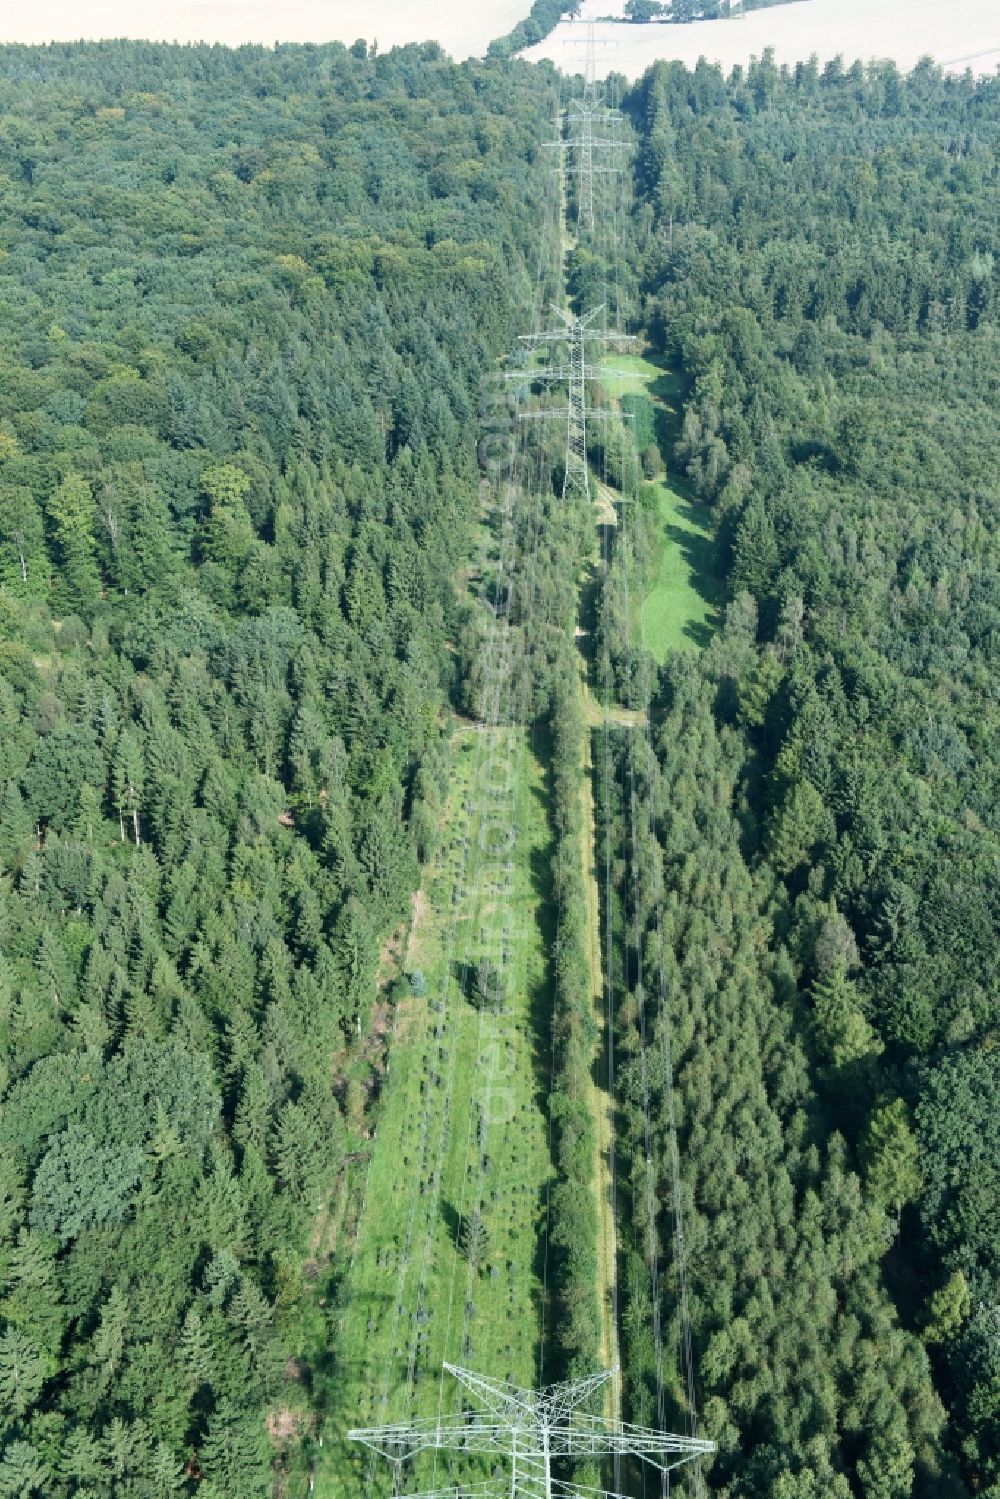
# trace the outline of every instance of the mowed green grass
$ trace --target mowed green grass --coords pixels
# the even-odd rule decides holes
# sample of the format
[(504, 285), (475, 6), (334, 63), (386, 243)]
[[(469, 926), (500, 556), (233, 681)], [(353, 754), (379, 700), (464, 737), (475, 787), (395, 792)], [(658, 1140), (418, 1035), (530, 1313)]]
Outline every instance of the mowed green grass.
[(670, 650), (689, 649), (707, 644), (717, 623), (722, 590), (713, 565), (711, 536), (698, 509), (668, 483), (658, 482), (654, 485), (657, 505), (657, 522), (648, 582), (640, 608), (641, 640), (657, 662), (662, 662)]
[(680, 377), (648, 356), (614, 355), (601, 366), (611, 392), (618, 398), (630, 394), (645, 396), (653, 403), (655, 438), (667, 468), (667, 478), (646, 487), (654, 494), (655, 516), (652, 551), (646, 570), (647, 581), (638, 613), (643, 643), (657, 662), (662, 662), (670, 650), (692, 649), (707, 644), (718, 620), (723, 597), (722, 583), (715, 566), (711, 533), (703, 511), (692, 503), (683, 480), (671, 472), (673, 443), (679, 424)]
[[(343, 1437), (348, 1427), (408, 1419), (458, 1408), (454, 1381), (439, 1382), (444, 1359), (531, 1385), (538, 1371), (546, 1192), (551, 1170), (545, 1107), (549, 1068), (549, 998), (543, 920), (547, 893), (549, 836), (544, 769), (521, 729), (482, 730), (464, 726), (453, 737), (449, 796), (440, 849), (426, 871), (406, 968), (421, 968), (429, 982), (426, 999), (408, 998), (401, 1005), (382, 1102), (357, 1248), (344, 1285), (325, 1400), (324, 1442), (316, 1470), (315, 1499), (349, 1499), (391, 1493), (390, 1464), (378, 1462), (369, 1492), (367, 1459)], [(481, 855), (474, 786), (481, 780), (488, 733), (503, 736), (501, 760), (513, 766), (514, 843), (513, 900), (498, 900), (490, 878), (498, 866)], [(509, 998), (501, 1017), (477, 1011), (460, 992), (460, 968), (496, 951), (504, 930), (509, 943)], [(470, 1276), (468, 1258), (457, 1242), (459, 1221), (479, 1204), (486, 1229), (485, 1255)], [(487, 1472), (437, 1462), (436, 1484), (488, 1477)], [(433, 1463), (424, 1458), (415, 1471), (429, 1485)], [(444, 993), (446, 1023), (440, 1039), (434, 1033)], [(426, 1295), (418, 1318), (419, 1286), (426, 1276)]]
[(614, 396), (631, 392), (649, 395), (663, 405), (668, 413), (675, 412), (680, 386), (679, 377), (648, 355), (628, 355), (615, 353), (602, 362), (601, 373), (607, 377), (609, 390)]

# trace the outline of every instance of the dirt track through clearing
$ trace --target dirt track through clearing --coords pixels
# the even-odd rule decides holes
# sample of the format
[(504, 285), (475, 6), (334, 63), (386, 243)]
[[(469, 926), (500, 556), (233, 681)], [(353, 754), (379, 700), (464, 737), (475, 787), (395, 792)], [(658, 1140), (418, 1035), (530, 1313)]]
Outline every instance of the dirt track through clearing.
[[(599, 1229), (598, 1255), (601, 1326), (600, 1364), (606, 1368), (619, 1367), (618, 1332), (613, 1313), (613, 1288), (617, 1271), (617, 1243), (612, 1182), (613, 1125), (610, 1096), (604, 1074), (607, 1052), (604, 975), (601, 934), (601, 907), (598, 882), (596, 826), (593, 783), (591, 716), (594, 712), (603, 726), (603, 717), (592, 697), (587, 679), (587, 661), (581, 652), (580, 667), (584, 720), (581, 750), (581, 851), (586, 898), (587, 958), (591, 995), (597, 1027), (592, 1086), (591, 1111), (595, 1127), (595, 1185), (598, 1197)], [(612, 1383), (613, 1416), (620, 1417), (619, 1382)]]

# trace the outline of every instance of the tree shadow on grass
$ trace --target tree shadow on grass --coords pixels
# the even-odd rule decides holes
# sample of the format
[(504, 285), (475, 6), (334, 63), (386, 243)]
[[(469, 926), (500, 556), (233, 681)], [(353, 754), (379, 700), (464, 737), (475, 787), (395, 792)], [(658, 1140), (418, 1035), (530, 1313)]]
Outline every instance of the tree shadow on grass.
[(679, 414), (656, 401), (653, 405), (653, 427), (656, 443), (664, 462), (668, 463), (680, 431), (680, 421)]
[(681, 375), (667, 364), (661, 356), (649, 353), (645, 355), (646, 362), (661, 372), (647, 384), (647, 392), (655, 407), (654, 426), (657, 443), (665, 459), (669, 457), (680, 431), (683, 387)]
[(593, 665), (595, 649), (596, 631), (599, 620), (599, 608), (603, 579), (597, 567), (592, 564), (587, 566), (580, 583), (578, 615), (580, 626), (586, 633), (578, 639), (578, 645), (588, 664)]
[(439, 1206), (441, 1219), (444, 1224), (450, 1240), (454, 1244), (458, 1243), (461, 1225), (461, 1215), (455, 1205), (441, 1196)]
[(688, 524), (682, 525), (668, 521), (664, 528), (664, 536), (680, 553), (688, 569), (690, 585), (696, 594), (713, 609), (718, 609), (723, 601), (723, 591), (717, 561), (716, 542), (714, 537), (702, 530), (702, 518), (696, 508), (686, 502), (674, 508), (676, 517)]
[[(720, 585), (716, 567), (714, 538), (700, 529), (691, 529), (686, 525), (668, 522), (665, 528), (666, 537), (680, 550), (690, 571), (692, 587), (707, 603), (717, 603), (720, 596)], [(690, 506), (685, 505), (677, 508), (677, 517), (699, 526), (699, 519)]]
[(450, 967), (450, 976), (457, 989), (459, 997), (463, 1000), (469, 1000), (475, 978), (476, 960), (468, 953), (462, 958), (452, 960)]

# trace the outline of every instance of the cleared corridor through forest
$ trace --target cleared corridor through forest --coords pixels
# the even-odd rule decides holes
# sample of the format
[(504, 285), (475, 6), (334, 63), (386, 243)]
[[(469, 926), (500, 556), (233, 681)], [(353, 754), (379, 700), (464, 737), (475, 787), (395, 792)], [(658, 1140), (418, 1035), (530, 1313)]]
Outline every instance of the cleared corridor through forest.
[[(548, 222), (540, 251), (532, 350), (548, 350), (551, 366), (527, 357), (517, 399), (553, 424), (515, 419), (504, 471), (493, 474), (474, 608), (485, 621), (482, 648), (466, 688), (477, 721), (452, 735), (449, 795), (407, 945), (406, 969), (421, 976), (424, 991), (397, 998), (397, 1034), (343, 1301), (341, 1343), (357, 1352), (330, 1394), (337, 1429), (448, 1414), (455, 1395), (439, 1373), (445, 1361), (497, 1372), (524, 1388), (547, 1383), (573, 1369), (620, 1366), (614, 1008), (627, 981), (621, 950), (612, 933), (611, 828), (599, 836), (595, 807), (610, 807), (611, 733), (648, 735), (645, 686), (640, 707), (616, 701), (608, 661), (598, 657), (594, 612), (607, 581), (621, 516), (637, 517), (635, 418), (615, 400), (589, 415), (604, 433), (595, 451), (582, 446), (590, 475), (571, 487), (572, 389), (564, 493), (552, 494), (553, 457), (560, 454), (559, 417), (538, 395), (563, 381), (583, 312), (572, 282), (575, 258), (597, 250), (606, 263), (604, 298), (585, 319), (604, 318), (589, 338), (621, 347), (621, 185), (601, 181), (594, 226), (572, 233), (568, 209), (583, 218), (559, 148)], [(338, 1442), (323, 1471), (323, 1494), (386, 1493), (389, 1477), (371, 1457)], [(475, 1459), (427, 1455), (416, 1462), (416, 1479), (436, 1486), (488, 1476)], [(652, 1325), (660, 1363), (655, 1236), (649, 1243)], [(622, 1420), (622, 1388), (617, 1378), (606, 1385), (604, 1415)], [(635, 618), (627, 608), (616, 650), (633, 659)], [(628, 1480), (617, 1457), (602, 1478), (618, 1489)], [(552, 301), (568, 321), (546, 334)], [(609, 464), (610, 432), (617, 433), (618, 464)], [(634, 537), (625, 542), (627, 576)]]

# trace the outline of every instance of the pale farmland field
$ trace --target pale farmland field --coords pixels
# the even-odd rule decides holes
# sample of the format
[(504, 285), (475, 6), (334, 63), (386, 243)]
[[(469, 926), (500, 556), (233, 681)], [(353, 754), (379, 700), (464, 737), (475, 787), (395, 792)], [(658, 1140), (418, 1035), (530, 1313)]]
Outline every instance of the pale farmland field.
[(288, 0), (277, 6), (267, 0), (40, 0), (34, 5), (5, 5), (0, 18), (0, 42), (36, 43), (123, 38), (226, 44), (341, 41), (348, 44), (359, 38), (378, 42), (380, 50), (412, 42), (437, 40), (456, 60), (484, 53), (490, 40), (509, 31), (528, 11), (531, 0), (479, 0), (475, 3), (442, 4), (439, 0)]
[[(595, 19), (596, 40), (615, 43), (599, 57), (598, 72), (619, 71), (631, 79), (639, 77), (654, 60), (674, 58), (694, 67), (700, 57), (719, 63), (727, 71), (772, 47), (777, 64), (793, 64), (815, 53), (821, 64), (840, 53), (848, 64), (856, 59), (893, 59), (901, 69), (910, 70), (922, 56), (929, 56), (950, 72), (992, 73), (1000, 63), (1000, 7), (995, 0), (843, 0), (805, 0), (751, 12), (742, 18), (675, 25), (656, 23), (641, 25), (602, 23), (598, 18), (623, 14), (624, 0), (584, 0), (580, 20)], [(550, 59), (567, 72), (581, 69), (583, 26), (565, 21), (543, 42), (523, 54), (533, 60)]]

